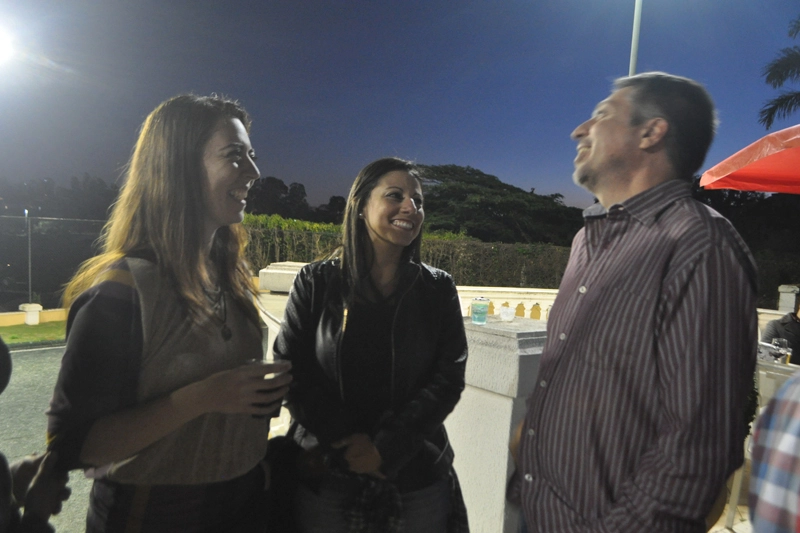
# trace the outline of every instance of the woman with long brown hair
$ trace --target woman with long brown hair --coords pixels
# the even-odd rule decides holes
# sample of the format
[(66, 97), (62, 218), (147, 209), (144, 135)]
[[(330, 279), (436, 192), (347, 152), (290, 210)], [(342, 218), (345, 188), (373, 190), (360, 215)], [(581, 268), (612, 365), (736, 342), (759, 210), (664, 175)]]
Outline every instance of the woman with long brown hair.
[(262, 342), (250, 269), (244, 258), (245, 232), (241, 225), (248, 190), (259, 175), (249, 137), (250, 118), (240, 104), (223, 98), (182, 95), (160, 104), (144, 122), (128, 168), (126, 179), (102, 236), (102, 253), (85, 263), (65, 289), (65, 306), (69, 308), (67, 345), (49, 413), (48, 447), (58, 452), (61, 469), (83, 468), (94, 479), (86, 525), (89, 532), (135, 531), (158, 532), (265, 531), (266, 520), (263, 496), (266, 472), (259, 464), (266, 453), (269, 417), (287, 391), (289, 365), (262, 363)]
[(396, 158), (384, 158), (367, 165), (358, 175), (350, 191), (343, 226), (343, 245), (333, 258), (308, 265), (297, 275), (274, 349), (277, 358), (292, 362), (294, 379), (286, 401), (295, 422), (291, 433), (301, 446), (299, 487), (295, 495), (295, 519), (301, 533), (375, 532), (388, 533), (438, 533), (467, 531), (466, 511), (452, 464), (454, 455), (442, 422), (455, 406), (464, 387), (467, 346), (458, 296), (451, 276), (420, 261), (421, 232), (424, 216), (421, 178), (415, 164)]

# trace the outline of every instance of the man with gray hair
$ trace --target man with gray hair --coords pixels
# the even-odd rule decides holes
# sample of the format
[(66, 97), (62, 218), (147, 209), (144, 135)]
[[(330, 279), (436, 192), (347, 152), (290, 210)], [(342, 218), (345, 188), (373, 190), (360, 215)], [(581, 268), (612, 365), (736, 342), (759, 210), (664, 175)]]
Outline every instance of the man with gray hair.
[(749, 251), (729, 221), (691, 197), (689, 181), (702, 164), (714, 134), (716, 118), (712, 100), (701, 84), (685, 78), (654, 72), (618, 79), (610, 96), (599, 103), (589, 119), (574, 130), (571, 137), (577, 142), (574, 182), (594, 194), (599, 202), (584, 211), (585, 226), (574, 238), (570, 259), (548, 322), (548, 337), (540, 362), (536, 386), (529, 397), (518, 449), (514, 453), (519, 465), (508, 496), (521, 503), (529, 532), (705, 532), (705, 519), (727, 479), (743, 461), (743, 442), (748, 429), (744, 409), (752, 385), (757, 335), (755, 266)]

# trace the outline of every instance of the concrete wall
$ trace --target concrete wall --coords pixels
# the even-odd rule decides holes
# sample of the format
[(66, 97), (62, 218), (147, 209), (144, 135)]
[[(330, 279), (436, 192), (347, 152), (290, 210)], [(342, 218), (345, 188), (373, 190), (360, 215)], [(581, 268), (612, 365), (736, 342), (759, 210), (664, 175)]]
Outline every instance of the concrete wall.
[(469, 357), (466, 372), (466, 387), (458, 404), (445, 423), (455, 454), (455, 468), (460, 480), (473, 533), (517, 533), (519, 526), (519, 511), (505, 501), (505, 488), (514, 468), (508, 449), (511, 434), (525, 413), (525, 399), (536, 381), (539, 359), (545, 340), (546, 322), (517, 317), (513, 322), (500, 322), (496, 317), (489, 317), (488, 323), (483, 326), (474, 325), (467, 319), (465, 323), (469, 347)]
[[(489, 315), (499, 315), (499, 309), (504, 306), (514, 308), (516, 316), (546, 321), (558, 292), (558, 289), (548, 289), (501, 287), (458, 286), (459, 297), (463, 316), (470, 316), (470, 305), (473, 298), (478, 297), (484, 297), (490, 300)], [(281, 262), (272, 264), (261, 270), (258, 282), (260, 290), (265, 293), (278, 294), (288, 294), (297, 271), (306, 263), (288, 262)], [(759, 319), (759, 328), (763, 329), (768, 321), (779, 317), (788, 312), (766, 309), (758, 309)], [(781, 294), (785, 296), (790, 293), (792, 298), (796, 297), (797, 287), (793, 286), (781, 286)]]

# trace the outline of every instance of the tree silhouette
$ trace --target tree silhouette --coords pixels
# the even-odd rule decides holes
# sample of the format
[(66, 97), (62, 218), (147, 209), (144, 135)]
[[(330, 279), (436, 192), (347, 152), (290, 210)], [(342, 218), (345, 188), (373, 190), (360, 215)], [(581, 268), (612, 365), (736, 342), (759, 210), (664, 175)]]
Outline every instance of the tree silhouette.
[(338, 224), (342, 223), (347, 200), (342, 196), (331, 196), (328, 203), (318, 206), (314, 211), (314, 221)]
[(311, 211), (306, 198), (306, 191), (304, 185), (300, 183), (293, 183), (288, 186), (288, 191), (284, 199), (285, 207), (287, 211), (284, 217), (302, 220), (308, 220)]
[(246, 211), (255, 214), (279, 214), (283, 215), (283, 199), (288, 192), (288, 187), (281, 179), (271, 176), (267, 176), (256, 181), (248, 193)]
[[(763, 71), (766, 83), (777, 89), (790, 80), (794, 82), (800, 81), (800, 46), (793, 46), (782, 49), (776, 58), (765, 67)], [(785, 91), (776, 97), (768, 101), (760, 111), (759, 116), (759, 122), (769, 129), (777, 118), (786, 118), (800, 107), (800, 91)], [(800, 16), (790, 23), (788, 35), (795, 39), (800, 32)]]

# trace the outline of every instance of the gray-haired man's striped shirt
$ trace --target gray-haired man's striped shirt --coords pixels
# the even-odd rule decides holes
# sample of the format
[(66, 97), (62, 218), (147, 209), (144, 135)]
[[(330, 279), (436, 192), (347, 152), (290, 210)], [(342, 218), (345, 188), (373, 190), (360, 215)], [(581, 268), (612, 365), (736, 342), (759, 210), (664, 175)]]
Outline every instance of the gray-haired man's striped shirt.
[(691, 198), (688, 183), (669, 181), (605, 210), (598, 204), (584, 211), (585, 227), (576, 235), (568, 265), (548, 323), (548, 340), (541, 360), (537, 385), (529, 398), (521, 448), (521, 467), (510, 493), (520, 496), (530, 531), (571, 532), (705, 531), (703, 520), (728, 476), (742, 463), (746, 431), (743, 410), (753, 379), (757, 333), (755, 266), (745, 244), (727, 220)]

